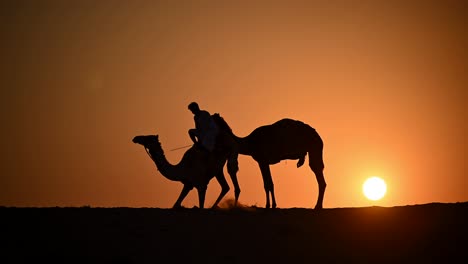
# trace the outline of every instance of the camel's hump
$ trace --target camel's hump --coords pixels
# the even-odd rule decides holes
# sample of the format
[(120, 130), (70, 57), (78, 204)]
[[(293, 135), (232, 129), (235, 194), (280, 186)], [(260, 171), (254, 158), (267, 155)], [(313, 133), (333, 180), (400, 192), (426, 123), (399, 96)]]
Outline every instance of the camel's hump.
[(301, 126), (305, 125), (305, 123), (301, 121), (292, 119), (290, 118), (284, 118), (280, 120), (272, 124), (272, 125), (279, 126)]

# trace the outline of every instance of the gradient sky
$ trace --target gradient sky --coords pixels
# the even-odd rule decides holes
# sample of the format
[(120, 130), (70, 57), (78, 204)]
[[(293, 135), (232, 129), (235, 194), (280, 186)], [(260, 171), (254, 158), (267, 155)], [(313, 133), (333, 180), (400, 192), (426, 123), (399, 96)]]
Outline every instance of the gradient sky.
[[(158, 171), (141, 146), (130, 142), (135, 135), (158, 134), (169, 161), (174, 164), (179, 162), (185, 150), (169, 151), (191, 143), (187, 131), (194, 126), (193, 117), (186, 105), (196, 100), (204, 110), (221, 113), (238, 136), (245, 136), (258, 126), (272, 123), (284, 117), (302, 120), (316, 129), (324, 141), (325, 176), (328, 186), (325, 194), (324, 207), (392, 206), (436, 202), (468, 201), (467, 158), (467, 42), (466, 5), (463, 1), (315, 1), (237, 1), (233, 4), (222, 1), (7, 1), (0, 3), (2, 64), (1, 73), (1, 156), (0, 206), (17, 206), (172, 207), (183, 185), (165, 179)], [(278, 207), (314, 207), (318, 189), (314, 175), (306, 165), (296, 170), (294, 161), (284, 161), (271, 167)], [(247, 205), (265, 206), (265, 197), (261, 175), (256, 163), (249, 156), (241, 156), (238, 177), (241, 188), (240, 202)], [(380, 201), (371, 202), (362, 195), (361, 186), (366, 178), (374, 175), (384, 178), (388, 186), (387, 196)], [(206, 205), (211, 206), (221, 189), (215, 179), (208, 186)], [(192, 191), (182, 205), (187, 207), (198, 206), (196, 191)], [(225, 198), (233, 198), (233, 189)]]

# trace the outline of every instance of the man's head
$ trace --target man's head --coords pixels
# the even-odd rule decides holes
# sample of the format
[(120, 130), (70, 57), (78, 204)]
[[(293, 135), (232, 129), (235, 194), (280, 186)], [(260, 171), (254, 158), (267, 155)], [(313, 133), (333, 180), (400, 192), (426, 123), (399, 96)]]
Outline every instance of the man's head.
[(196, 102), (192, 102), (188, 105), (188, 109), (194, 114), (196, 114), (200, 112), (200, 109), (197, 103)]

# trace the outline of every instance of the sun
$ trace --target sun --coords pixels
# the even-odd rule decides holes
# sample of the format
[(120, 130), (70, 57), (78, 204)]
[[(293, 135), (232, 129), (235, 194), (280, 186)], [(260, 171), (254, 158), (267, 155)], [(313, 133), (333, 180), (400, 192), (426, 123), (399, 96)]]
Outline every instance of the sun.
[(371, 200), (375, 201), (380, 199), (385, 195), (387, 188), (385, 181), (383, 179), (374, 176), (367, 179), (364, 183), (362, 189), (363, 187), (363, 192), (366, 197), (370, 200)]

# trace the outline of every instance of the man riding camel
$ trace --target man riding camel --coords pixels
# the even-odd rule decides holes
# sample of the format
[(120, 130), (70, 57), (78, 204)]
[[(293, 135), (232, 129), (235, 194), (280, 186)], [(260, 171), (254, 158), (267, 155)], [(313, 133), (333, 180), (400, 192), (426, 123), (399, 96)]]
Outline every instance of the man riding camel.
[(189, 130), (188, 132), (191, 139), (194, 143), (201, 146), (210, 152), (214, 150), (216, 142), (216, 138), (219, 132), (218, 128), (210, 113), (205, 110), (201, 110), (196, 102), (193, 102), (188, 105), (188, 108), (194, 115), (195, 128)]

